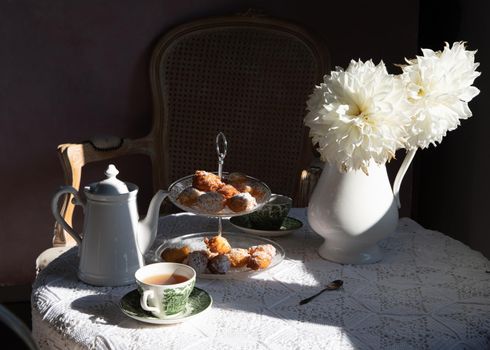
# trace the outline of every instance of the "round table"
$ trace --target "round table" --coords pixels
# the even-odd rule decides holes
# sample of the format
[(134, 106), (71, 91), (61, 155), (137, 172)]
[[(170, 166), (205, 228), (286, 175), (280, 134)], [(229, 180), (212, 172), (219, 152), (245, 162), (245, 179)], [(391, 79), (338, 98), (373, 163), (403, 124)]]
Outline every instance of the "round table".
[[(490, 349), (490, 265), (488, 259), (465, 245), (439, 232), (425, 229), (411, 219), (402, 218), (395, 233), (380, 243), (385, 255), (381, 262), (368, 265), (342, 265), (324, 260), (318, 256), (316, 249), (323, 240), (307, 226), (306, 210), (293, 208), (290, 215), (305, 223), (302, 228), (286, 236), (274, 238), (286, 251), (286, 259), (273, 269), (244, 280), (198, 280), (197, 286), (207, 291), (213, 298), (213, 306), (201, 315), (182, 323), (168, 326), (143, 323), (126, 316), (119, 308), (119, 299), (133, 289), (135, 285), (112, 288), (91, 286), (77, 280), (77, 247), (73, 248), (55, 260), (38, 275), (32, 290), (32, 319), (33, 333), (41, 349), (312, 349)], [(167, 238), (194, 232), (216, 231), (217, 220), (181, 213), (160, 218), (158, 237), (152, 249), (156, 248)], [(324, 293), (310, 303), (300, 306), (299, 301), (319, 291), (328, 282), (337, 279), (345, 281), (341, 290)], [(224, 231), (238, 231), (225, 220)]]

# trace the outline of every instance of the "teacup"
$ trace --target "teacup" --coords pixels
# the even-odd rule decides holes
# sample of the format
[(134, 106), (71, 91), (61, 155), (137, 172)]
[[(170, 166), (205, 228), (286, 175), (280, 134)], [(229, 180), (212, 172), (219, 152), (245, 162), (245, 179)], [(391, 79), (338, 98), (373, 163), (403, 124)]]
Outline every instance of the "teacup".
[(265, 230), (275, 230), (280, 229), (292, 206), (292, 199), (288, 196), (277, 194), (272, 194), (269, 201), (261, 208), (253, 212), (248, 215), (249, 220), (253, 228)]
[(135, 277), (141, 297), (140, 302), (141, 308), (152, 313), (156, 317), (162, 319), (176, 317), (184, 312), (190, 295), (194, 287), (196, 278), (196, 273), (193, 268), (185, 264), (164, 262), (147, 265), (142, 267), (136, 271)]

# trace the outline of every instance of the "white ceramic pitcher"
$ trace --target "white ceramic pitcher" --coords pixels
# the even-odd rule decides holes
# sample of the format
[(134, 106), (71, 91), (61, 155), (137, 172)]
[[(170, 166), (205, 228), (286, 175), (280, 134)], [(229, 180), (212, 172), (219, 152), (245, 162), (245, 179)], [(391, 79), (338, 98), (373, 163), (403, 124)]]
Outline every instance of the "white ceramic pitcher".
[(399, 193), (401, 182), (416, 152), (411, 150), (405, 158), (398, 172), (392, 190), (385, 166), (373, 164), (368, 168), (369, 176), (360, 170), (342, 173), (335, 167), (326, 164), (310, 199), (307, 213), (309, 226), (317, 233), (325, 239), (322, 245), (318, 248), (318, 252), (321, 257), (338, 263), (351, 264), (365, 264), (377, 262), (382, 259), (382, 252), (377, 243), (394, 232), (398, 223), (398, 210), (400, 206)]
[[(115, 177), (119, 172), (112, 163), (105, 172), (106, 179), (89, 185), (84, 188), (85, 199), (81, 197), (77, 191), (71, 186), (62, 186), (52, 199), (52, 211), (55, 218), (79, 245), (79, 264), (78, 275), (79, 279), (89, 284), (100, 286), (114, 286), (130, 284), (135, 281), (134, 275), (137, 269), (144, 265), (144, 254), (152, 244), (156, 236), (158, 225), (159, 209), (163, 200), (167, 195), (166, 191), (160, 190), (155, 194), (150, 203), (147, 215), (140, 221), (136, 201), (138, 187), (131, 183), (121, 181)], [(74, 204), (82, 206), (84, 213), (83, 234), (78, 234), (66, 222), (60, 214), (58, 207), (59, 197), (68, 193), (74, 194)]]

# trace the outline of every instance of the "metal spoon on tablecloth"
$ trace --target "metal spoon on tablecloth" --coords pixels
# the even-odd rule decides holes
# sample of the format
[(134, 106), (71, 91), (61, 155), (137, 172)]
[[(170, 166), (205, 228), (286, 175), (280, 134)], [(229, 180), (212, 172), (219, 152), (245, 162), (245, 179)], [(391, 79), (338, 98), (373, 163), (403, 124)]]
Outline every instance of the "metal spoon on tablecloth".
[(339, 289), (343, 284), (343, 281), (341, 280), (335, 280), (331, 282), (326, 286), (326, 287), (319, 292), (312, 296), (305, 299), (301, 300), (299, 304), (302, 305), (303, 305), (309, 302), (321, 294), (326, 291), (330, 291)]

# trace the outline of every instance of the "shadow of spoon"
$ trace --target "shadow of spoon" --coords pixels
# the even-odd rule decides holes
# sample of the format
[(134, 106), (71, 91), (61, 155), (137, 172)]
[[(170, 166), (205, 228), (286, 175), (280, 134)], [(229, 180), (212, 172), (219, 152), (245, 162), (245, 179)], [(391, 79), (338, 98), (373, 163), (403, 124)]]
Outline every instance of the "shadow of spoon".
[(321, 294), (326, 291), (330, 291), (339, 289), (343, 284), (343, 281), (341, 280), (335, 280), (331, 282), (326, 286), (326, 287), (319, 292), (307, 298), (300, 301), (299, 304), (302, 305), (306, 304)]

